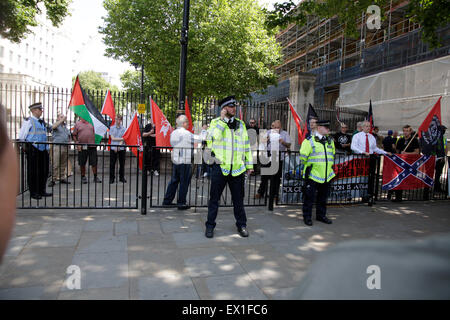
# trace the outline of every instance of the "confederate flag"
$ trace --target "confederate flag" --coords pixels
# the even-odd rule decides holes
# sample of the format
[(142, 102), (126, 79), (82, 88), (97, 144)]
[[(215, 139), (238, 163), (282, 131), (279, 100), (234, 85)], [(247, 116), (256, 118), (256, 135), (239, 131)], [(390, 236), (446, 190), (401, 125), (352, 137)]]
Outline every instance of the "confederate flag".
[(383, 173), (383, 181), (382, 190), (406, 190), (426, 188), (433, 186), (434, 180), (435, 156), (431, 156), (415, 154), (395, 154), (391, 156), (386, 155), (384, 158)]
[(153, 99), (151, 99), (152, 111), (152, 118), (155, 125), (156, 142), (156, 146), (163, 147), (171, 147), (170, 140), (170, 136), (173, 131), (173, 129), (169, 122), (166, 118), (163, 113)]

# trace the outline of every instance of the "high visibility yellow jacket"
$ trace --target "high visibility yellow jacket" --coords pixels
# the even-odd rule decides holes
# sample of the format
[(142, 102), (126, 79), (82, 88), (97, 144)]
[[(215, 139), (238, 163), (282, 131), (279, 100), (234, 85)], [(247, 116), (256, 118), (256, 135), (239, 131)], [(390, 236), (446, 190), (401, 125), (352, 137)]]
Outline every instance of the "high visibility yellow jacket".
[[(300, 159), (304, 165), (303, 178), (308, 178), (319, 183), (329, 182), (335, 175), (333, 169), (335, 150), (335, 146), (332, 139), (327, 139), (324, 143), (320, 142), (319, 137), (313, 136), (303, 141), (300, 150)], [(304, 174), (308, 171), (309, 173), (308, 177)]]
[(252, 157), (249, 140), (246, 127), (243, 121), (236, 119), (233, 121), (237, 121), (235, 130), (231, 130), (225, 121), (218, 118), (216, 118), (211, 121), (207, 139), (207, 146), (211, 151), (219, 162), (223, 175), (227, 176), (231, 173), (232, 176), (237, 176), (245, 172), (246, 170), (253, 169)]

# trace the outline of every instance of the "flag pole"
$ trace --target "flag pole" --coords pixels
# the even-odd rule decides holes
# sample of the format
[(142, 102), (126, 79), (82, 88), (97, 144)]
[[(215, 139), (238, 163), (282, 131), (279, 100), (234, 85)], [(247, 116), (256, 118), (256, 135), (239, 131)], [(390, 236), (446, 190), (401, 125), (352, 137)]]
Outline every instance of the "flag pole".
[(416, 136), (418, 132), (417, 130), (415, 133), (408, 144), (402, 151), (402, 152), (406, 150), (412, 142)]
[(185, 113), (185, 100), (186, 78), (187, 57), (188, 43), (188, 38), (189, 18), (190, 0), (184, 0), (183, 23), (181, 33), (181, 37), (180, 41), (181, 47), (180, 63), (179, 86), (179, 107), (177, 111), (177, 116)]

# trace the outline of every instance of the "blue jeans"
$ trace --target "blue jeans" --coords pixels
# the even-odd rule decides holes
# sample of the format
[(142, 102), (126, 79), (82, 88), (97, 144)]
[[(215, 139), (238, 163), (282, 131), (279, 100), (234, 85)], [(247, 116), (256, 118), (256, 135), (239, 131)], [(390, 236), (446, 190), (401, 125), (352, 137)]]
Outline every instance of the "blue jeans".
[(178, 188), (178, 184), (180, 184), (179, 188), (178, 193), (177, 205), (186, 205), (186, 197), (189, 187), (191, 176), (191, 164), (173, 164), (172, 176), (166, 191), (164, 198), (163, 205), (167, 205), (171, 204), (174, 198)]
[(231, 193), (234, 211), (234, 215), (236, 220), (236, 225), (238, 228), (242, 227), (246, 227), (247, 220), (243, 202), (244, 194), (243, 195), (245, 181), (244, 177), (244, 173), (238, 176), (234, 177), (230, 174), (228, 176), (224, 176), (219, 165), (218, 164), (214, 164), (211, 169), (211, 181), (210, 198), (208, 206), (208, 216), (206, 224), (205, 222), (207, 228), (214, 228), (216, 225), (215, 221), (217, 216), (219, 205), (219, 201), (225, 187), (228, 183)]

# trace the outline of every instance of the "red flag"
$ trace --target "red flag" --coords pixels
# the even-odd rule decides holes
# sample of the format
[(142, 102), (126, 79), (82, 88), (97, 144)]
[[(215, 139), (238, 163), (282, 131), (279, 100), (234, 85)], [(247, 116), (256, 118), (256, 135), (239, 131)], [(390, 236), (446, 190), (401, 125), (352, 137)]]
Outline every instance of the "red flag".
[(185, 105), (185, 114), (188, 119), (189, 123), (189, 126), (188, 131), (194, 133), (193, 126), (192, 118), (191, 116), (190, 109), (188, 104), (188, 100), (186, 98)]
[(426, 188), (432, 187), (434, 180), (435, 156), (429, 156), (417, 154), (394, 154), (393, 156), (384, 156), (382, 190), (406, 190)]
[(421, 125), (418, 130), (418, 135), (420, 139), (422, 149), (422, 153), (428, 155), (435, 154), (438, 158), (447, 156), (446, 155), (444, 143), (441, 126), (442, 122), (441, 113), (441, 97), (440, 97)]
[(294, 120), (296, 124), (298, 131), (298, 140), (300, 145), (303, 142), (304, 138), (303, 132), (301, 127), (301, 123), (302, 121), (300, 117), (296, 111), (293, 107), (289, 99), (287, 99), (289, 104), (290, 109)]
[[(143, 147), (141, 135), (139, 127), (139, 124), (137, 116), (137, 112), (136, 112), (132, 120), (124, 134), (123, 137), (124, 140), (127, 145), (138, 145), (139, 147), (139, 167), (142, 171), (143, 155)], [(131, 148), (132, 153), (136, 156), (138, 156), (138, 148), (134, 147)]]
[(440, 103), (442, 96), (441, 96), (436, 103), (425, 119), (424, 121), (419, 128), (418, 131), (419, 138), (423, 138), (422, 137), (423, 132), (427, 132), (429, 128), (434, 116), (438, 117), (439, 123), (442, 123), (441, 114), (441, 103)]
[(171, 147), (170, 140), (170, 136), (173, 131), (172, 127), (166, 118), (163, 113), (153, 99), (151, 99), (152, 111), (152, 116), (155, 126), (156, 142), (156, 146), (163, 147)]
[(112, 120), (111, 124), (109, 125), (111, 126), (115, 124), (115, 117), (116, 117), (114, 105), (111, 94), (109, 90), (107, 90), (107, 91), (104, 102), (102, 107), (101, 114), (108, 115)]
[(369, 121), (371, 127), (370, 132), (371, 133), (373, 132), (374, 124), (373, 117), (372, 106), (371, 99), (370, 101), (369, 110), (367, 119), (365, 120)]
[[(115, 123), (115, 117), (116, 117), (114, 105), (110, 91), (111, 90), (107, 90), (105, 97), (105, 99), (102, 107), (101, 114), (108, 115), (112, 120), (110, 126), (113, 126)], [(108, 144), (111, 144), (111, 137), (109, 137), (108, 142)], [(110, 150), (110, 147), (108, 147), (108, 150)]]

